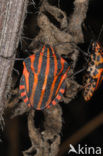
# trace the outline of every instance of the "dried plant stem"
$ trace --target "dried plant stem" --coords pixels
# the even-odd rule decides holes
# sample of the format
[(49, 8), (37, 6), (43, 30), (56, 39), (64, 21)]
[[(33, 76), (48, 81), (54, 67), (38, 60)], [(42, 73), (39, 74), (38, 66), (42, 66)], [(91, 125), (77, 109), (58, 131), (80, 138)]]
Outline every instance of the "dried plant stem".
[[(2, 55), (4, 57), (14, 57), (16, 48), (17, 48), (18, 43), (21, 33), (23, 25), (24, 19), (25, 14), (28, 0), (2, 0), (0, 3), (0, 12), (2, 13), (0, 19), (0, 55)], [(5, 106), (6, 108), (6, 104), (5, 103), (7, 95), (10, 90), (11, 82), (10, 76), (12, 71), (13, 61), (1, 57), (0, 60), (0, 113), (2, 116)], [(9, 87), (6, 87), (7, 86)]]

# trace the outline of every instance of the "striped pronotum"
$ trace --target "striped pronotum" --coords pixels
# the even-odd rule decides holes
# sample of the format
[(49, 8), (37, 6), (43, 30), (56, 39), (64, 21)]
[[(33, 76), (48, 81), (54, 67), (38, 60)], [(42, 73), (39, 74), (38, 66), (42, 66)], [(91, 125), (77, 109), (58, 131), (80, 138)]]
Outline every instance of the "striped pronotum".
[(32, 107), (35, 109), (40, 110), (45, 108), (49, 108), (51, 105), (55, 105), (59, 100), (60, 102), (61, 97), (64, 92), (65, 87), (65, 83), (64, 81), (66, 77), (68, 71), (70, 67), (65, 60), (56, 53), (51, 46), (47, 45), (44, 45), (41, 50), (42, 51), (39, 51), (35, 54), (33, 54), (27, 58), (23, 61), (23, 72), (20, 83), (20, 93), (23, 100), (27, 105)]

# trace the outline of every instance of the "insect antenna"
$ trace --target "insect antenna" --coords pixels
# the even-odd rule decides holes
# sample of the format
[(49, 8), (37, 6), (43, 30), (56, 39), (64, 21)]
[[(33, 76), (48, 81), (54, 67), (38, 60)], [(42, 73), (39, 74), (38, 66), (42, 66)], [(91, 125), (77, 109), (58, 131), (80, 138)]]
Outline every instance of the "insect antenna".
[(1, 55), (0, 56), (1, 58), (11, 60), (23, 61), (25, 59), (23, 58), (11, 58), (15, 55), (10, 56), (6, 56), (8, 57)]
[[(23, 61), (25, 59), (21, 58), (11, 58), (15, 55), (7, 57), (0, 55), (1, 58), (9, 60), (19, 61)], [(17, 69), (13, 67), (13, 69), (12, 67), (13, 71), (17, 73), (17, 75), (20, 75), (19, 70), (17, 70)]]
[(74, 73), (73, 76), (75, 76), (82, 72), (86, 70), (86, 67), (83, 68)]
[(59, 45), (71, 43), (70, 44), (76, 47), (81, 53), (87, 57), (90, 57), (90, 55), (86, 52), (81, 49), (77, 44), (76, 46), (76, 43), (72, 41), (68, 42), (61, 42), (54, 45), (53, 46), (55, 47)]
[(99, 41), (102, 33), (103, 31), (103, 24), (102, 24), (98, 37), (97, 41)]
[(20, 75), (19, 70), (18, 70), (13, 67), (13, 70), (16, 74), (17, 72), (18, 77)]
[(75, 76), (82, 72), (86, 70), (86, 67), (83, 68), (70, 75), (69, 77)]

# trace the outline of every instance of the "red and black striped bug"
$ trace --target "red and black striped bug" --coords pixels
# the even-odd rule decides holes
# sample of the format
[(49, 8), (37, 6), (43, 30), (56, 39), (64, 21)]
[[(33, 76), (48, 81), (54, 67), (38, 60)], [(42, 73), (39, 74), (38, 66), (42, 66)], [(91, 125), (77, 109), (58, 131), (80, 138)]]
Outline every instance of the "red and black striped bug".
[(93, 94), (97, 89), (101, 83), (103, 79), (103, 46), (97, 41), (98, 42), (93, 42), (92, 45), (92, 52), (90, 56), (90, 60), (88, 64), (87, 73), (88, 74), (87, 77), (83, 93), (83, 96), (86, 101), (90, 100), (93, 95)]
[(65, 90), (65, 81), (64, 81), (70, 68), (70, 66), (63, 58), (58, 55), (50, 45), (44, 45), (41, 50), (42, 51), (39, 51), (35, 54), (33, 54), (27, 58), (23, 60), (23, 73), (20, 82), (19, 91), (20, 89), (20, 94), (23, 99), (24, 103), (33, 108), (37, 110), (41, 110), (47, 108), (48, 108), (53, 105), (56, 105), (60, 100)]

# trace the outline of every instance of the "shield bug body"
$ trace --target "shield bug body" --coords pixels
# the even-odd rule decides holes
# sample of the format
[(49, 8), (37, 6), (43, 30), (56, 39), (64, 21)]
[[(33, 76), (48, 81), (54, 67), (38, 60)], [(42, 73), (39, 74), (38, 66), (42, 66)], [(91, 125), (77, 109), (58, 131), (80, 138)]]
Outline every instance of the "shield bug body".
[(67, 73), (70, 68), (70, 67), (66, 61), (56, 53), (52, 47), (48, 45), (44, 45), (41, 50), (42, 51), (39, 51), (35, 54), (33, 54), (27, 58), (23, 61), (23, 73), (20, 82), (19, 91), (20, 89), (20, 94), (23, 99), (24, 103), (26, 103), (28, 106), (33, 108), (37, 110), (41, 110), (47, 108), (48, 108), (53, 105), (54, 105), (60, 101), (62, 95), (63, 95), (65, 88), (65, 81), (64, 81), (67, 75)]
[(86, 101), (90, 100), (93, 95), (93, 94), (97, 89), (98, 87), (101, 83), (103, 79), (103, 49), (102, 45), (98, 42), (93, 42), (92, 45), (92, 49), (90, 57), (90, 60), (88, 64), (87, 73), (87, 77), (84, 90), (83, 93), (84, 98)]

